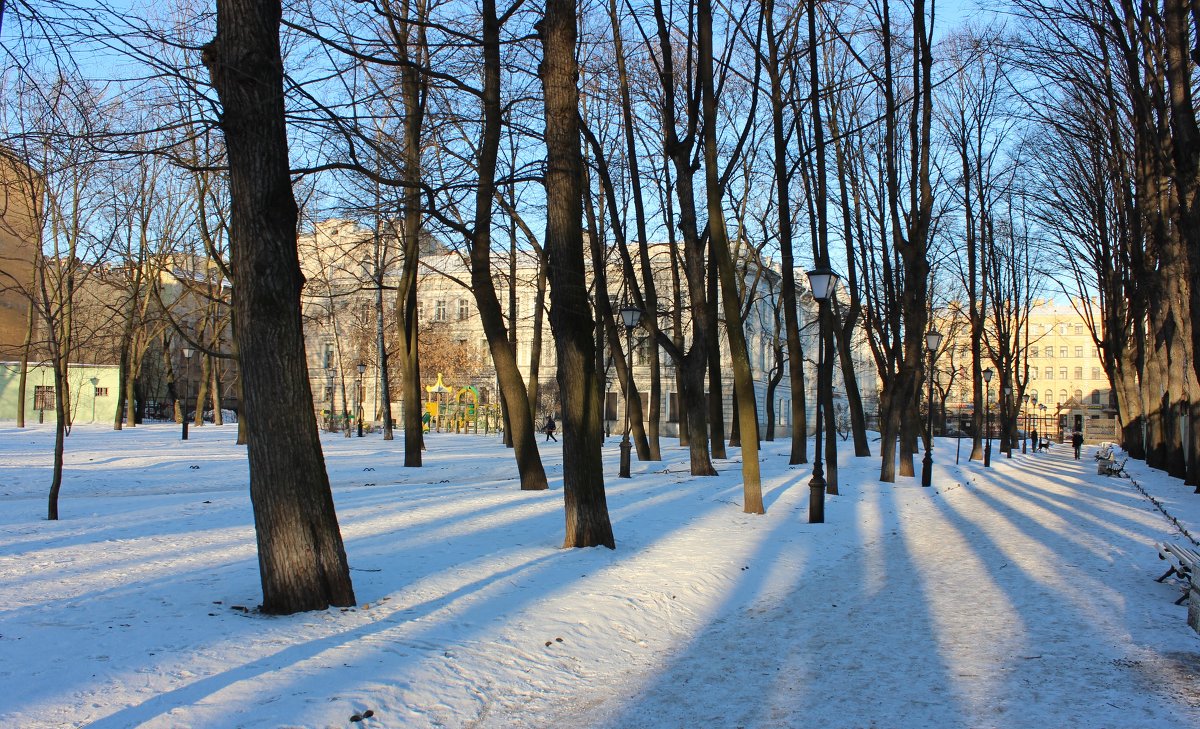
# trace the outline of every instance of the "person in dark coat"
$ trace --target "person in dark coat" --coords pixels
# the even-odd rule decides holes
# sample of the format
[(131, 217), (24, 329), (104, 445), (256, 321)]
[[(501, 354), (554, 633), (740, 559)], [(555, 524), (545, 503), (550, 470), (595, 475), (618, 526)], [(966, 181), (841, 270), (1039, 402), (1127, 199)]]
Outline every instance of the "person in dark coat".
[(557, 443), (557, 439), (555, 436), (556, 424), (552, 416), (548, 416), (546, 422), (543, 427), (543, 431), (546, 436), (546, 441), (554, 440)]
[(1030, 438), (1032, 442), (1034, 452), (1036, 453), (1040, 446), (1040, 442), (1036, 428), (1033, 428), (1030, 433)]
[(1081, 449), (1084, 440), (1082, 432), (1078, 430), (1075, 430), (1072, 435), (1072, 443), (1074, 450), (1074, 459), (1079, 460), (1080, 459)]

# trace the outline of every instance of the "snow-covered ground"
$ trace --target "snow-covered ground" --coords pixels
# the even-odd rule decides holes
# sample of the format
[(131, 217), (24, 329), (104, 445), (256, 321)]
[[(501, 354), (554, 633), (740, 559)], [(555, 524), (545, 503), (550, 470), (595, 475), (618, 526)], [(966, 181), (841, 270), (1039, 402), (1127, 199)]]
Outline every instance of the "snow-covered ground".
[(1062, 445), (1049, 454), (996, 456), (991, 469), (955, 459), (955, 440), (938, 441), (933, 489), (907, 477), (887, 485), (877, 481), (878, 457), (854, 459), (842, 442), (841, 495), (828, 498), (825, 525), (807, 524), (809, 466), (788, 467), (785, 441), (767, 445), (763, 464), (766, 516), (743, 515), (737, 449), (716, 478), (690, 479), (684, 451), (668, 440), (663, 463), (634, 463), (632, 480), (616, 479), (617, 438), (606, 444), (608, 498), (618, 549), (562, 550), (561, 445), (542, 450), (553, 485), (549, 492), (520, 492), (511, 455), (493, 437), (432, 434), (423, 469), (402, 468), (401, 441), (325, 435), (323, 443), (359, 604), (354, 608), (271, 618), (254, 612), (260, 596), (244, 452), (234, 442), (236, 426), (194, 428), (183, 443), (175, 426), (153, 425), (117, 432), (98, 426), (78, 426), (69, 438), (59, 522), (44, 520), (53, 434), (51, 429), (0, 427), (0, 727), (591, 727), (1200, 727), (1200, 637), (1187, 627), (1176, 585), (1154, 582), (1165, 568), (1153, 546), (1156, 540), (1190, 541), (1173, 522), (1200, 539), (1200, 498), (1179, 482), (1130, 462), (1133, 478), (1162, 508), (1125, 479), (1098, 477), (1089, 451), (1078, 463)]

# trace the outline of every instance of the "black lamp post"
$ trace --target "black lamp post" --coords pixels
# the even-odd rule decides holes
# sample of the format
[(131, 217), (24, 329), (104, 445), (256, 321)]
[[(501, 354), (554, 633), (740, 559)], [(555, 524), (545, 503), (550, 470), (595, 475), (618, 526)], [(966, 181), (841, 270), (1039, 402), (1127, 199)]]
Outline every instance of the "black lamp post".
[(364, 417), (363, 406), (363, 399), (364, 395), (363, 388), (363, 376), (367, 367), (365, 364), (360, 362), (357, 366), (358, 375), (357, 410), (358, 427), (357, 432), (357, 437), (363, 437), (363, 421)]
[(326, 369), (326, 395), (329, 406), (328, 410), (329, 414), (326, 424), (327, 431), (332, 432), (337, 416), (335, 405), (335, 368), (331, 366)]
[(810, 490), (809, 523), (824, 523), (824, 503), (826, 483), (823, 472), (822, 459), (822, 419), (821, 394), (831, 387), (825, 382), (824, 345), (824, 315), (828, 300), (837, 283), (838, 275), (827, 267), (821, 266), (814, 270), (807, 272), (812, 297), (818, 302), (818, 360), (816, 398), (816, 421), (814, 466), (809, 484)]
[(990, 467), (991, 444), (990, 421), (990, 382), (994, 373), (991, 368), (987, 368), (981, 373), (986, 384), (985, 403), (985, 435), (986, 439), (984, 455), (984, 467)]
[(1027, 454), (1027, 444), (1029, 433), (1029, 407), (1028, 407), (1030, 398), (1028, 394), (1022, 396), (1024, 414), (1023, 423), (1023, 429), (1024, 433), (1021, 439), (1022, 443), (1022, 453)]
[(1045, 435), (1045, 416), (1046, 406), (1043, 402), (1038, 405), (1039, 415), (1039, 439)]
[[(1011, 387), (1005, 387), (1003, 390), (1004, 398), (1002, 412), (1006, 410), (1011, 404), (1011, 397), (1012, 391)], [(1010, 438), (1007, 444), (1006, 457), (1011, 459), (1012, 457), (1013, 445)], [(1004, 417), (1004, 427), (1006, 428), (1009, 423), (1008, 419)], [(1015, 426), (1016, 419), (1014, 417), (1012, 423)]]
[(942, 338), (941, 333), (931, 329), (926, 333), (926, 348), (929, 353), (929, 368), (927, 402), (927, 416), (926, 449), (923, 461), (922, 480), (922, 486), (928, 488), (931, 484), (931, 474), (933, 461), (931, 453), (932, 447), (932, 430), (933, 412), (932, 391), (935, 355)]
[(611, 397), (611, 392), (613, 383), (611, 377), (605, 377), (605, 391), (604, 410), (605, 418), (604, 422), (605, 428), (605, 438), (611, 437), (612, 420), (608, 418), (609, 410), (609, 404)]
[(630, 403), (634, 388), (632, 370), (633, 365), (632, 332), (639, 325), (642, 314), (641, 310), (627, 303), (620, 311), (627, 335), (627, 350), (628, 354), (626, 383), (625, 424), (623, 436), (620, 445), (620, 463), (619, 478), (630, 478), (630, 466), (632, 445), (629, 437), (630, 425)]
[(181, 411), (182, 429), (181, 440), (188, 440), (188, 417), (187, 408), (188, 400), (187, 396), (188, 386), (188, 381), (190, 377), (190, 362), (193, 351), (190, 347), (184, 346), (181, 350), (185, 363), (182, 403)]

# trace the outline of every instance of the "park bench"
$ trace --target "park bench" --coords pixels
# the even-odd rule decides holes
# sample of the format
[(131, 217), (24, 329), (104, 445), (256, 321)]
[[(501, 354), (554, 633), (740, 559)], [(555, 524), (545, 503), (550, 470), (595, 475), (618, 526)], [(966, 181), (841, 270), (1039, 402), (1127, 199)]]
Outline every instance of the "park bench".
[(1109, 457), (1098, 460), (1097, 471), (1097, 475), (1124, 477), (1128, 476), (1124, 469), (1128, 457), (1117, 462), (1114, 455), (1110, 453)]
[(1162, 582), (1170, 576), (1178, 576), (1184, 583), (1184, 594), (1174, 603), (1178, 605), (1183, 603), (1188, 598), (1194, 574), (1200, 567), (1200, 554), (1191, 548), (1172, 543), (1164, 542), (1157, 545), (1159, 558), (1169, 563), (1169, 569), (1155, 581)]
[(1127, 457), (1119, 462), (1113, 459), (1108, 463), (1106, 475), (1120, 477), (1128, 477), (1129, 475), (1125, 470), (1125, 466), (1129, 458)]

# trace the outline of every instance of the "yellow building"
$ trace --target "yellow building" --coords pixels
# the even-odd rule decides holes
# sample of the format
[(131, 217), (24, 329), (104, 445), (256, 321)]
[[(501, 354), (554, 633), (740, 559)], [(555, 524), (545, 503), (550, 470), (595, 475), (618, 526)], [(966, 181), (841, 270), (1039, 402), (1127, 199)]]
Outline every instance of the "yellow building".
[(1028, 358), (1030, 376), (1027, 391), (1031, 395), (1036, 392), (1040, 403), (1056, 408), (1064, 408), (1070, 405), (1108, 409), (1111, 391), (1093, 336), (1083, 318), (1071, 305), (1058, 305), (1048, 302), (1036, 302), (1029, 315)]
[[(1076, 428), (1090, 432), (1084, 421), (1105, 420), (1114, 416), (1110, 384), (1105, 374), (1095, 341), (1084, 318), (1073, 304), (1061, 304), (1051, 301), (1039, 300), (1034, 302), (1028, 315), (1027, 330), (1018, 334), (1017, 348), (1023, 350), (1022, 365), (1028, 364), (1028, 380), (1025, 390), (1030, 402), (1021, 408), (1021, 416), (1030, 416), (1029, 424), (1057, 437)], [(937, 317), (937, 325), (948, 338), (939, 353), (937, 365), (937, 380), (940, 389), (947, 390), (947, 410), (952, 413), (970, 412), (972, 400), (970, 369), (970, 332), (965, 315), (960, 306), (953, 305)], [(998, 379), (991, 384), (991, 402), (993, 409), (1000, 394), (996, 392)], [(987, 358), (985, 343), (983, 368), (993, 366)]]

